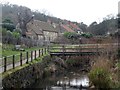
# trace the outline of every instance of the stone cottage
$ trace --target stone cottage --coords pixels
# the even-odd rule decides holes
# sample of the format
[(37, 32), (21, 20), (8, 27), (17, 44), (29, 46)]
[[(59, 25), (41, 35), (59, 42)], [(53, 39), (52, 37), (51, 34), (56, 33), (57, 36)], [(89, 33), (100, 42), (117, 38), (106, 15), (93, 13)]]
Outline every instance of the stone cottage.
[(53, 25), (47, 22), (45, 22), (37, 20), (33, 20), (27, 24), (27, 30), (28, 28), (27, 36), (33, 39), (38, 40), (49, 41), (51, 41), (49, 42), (54, 41), (55, 37), (56, 39), (58, 35), (58, 32), (54, 27)]

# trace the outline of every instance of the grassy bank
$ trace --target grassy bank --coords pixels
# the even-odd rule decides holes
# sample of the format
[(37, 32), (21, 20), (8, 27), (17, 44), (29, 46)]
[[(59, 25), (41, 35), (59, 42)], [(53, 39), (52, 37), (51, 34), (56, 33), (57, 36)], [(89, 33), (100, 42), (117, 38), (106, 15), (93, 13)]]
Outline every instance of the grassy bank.
[[(27, 58), (26, 54), (27, 56), (26, 52), (28, 52), (28, 58), (32, 57), (31, 56), (31, 52), (29, 51), (33, 51), (37, 50), (38, 52), (38, 50), (44, 48), (42, 47), (37, 47), (25, 48), (21, 47), (24, 49), (25, 49), (25, 51), (21, 51), (13, 50), (14, 49), (14, 45), (12, 45), (4, 44), (2, 47), (2, 56), (0, 57), (3, 57), (7, 56), (7, 65), (14, 63), (13, 62), (13, 55), (15, 55), (14, 59), (15, 57), (15, 63), (20, 61), (20, 53), (22, 53), (22, 60), (25, 60)], [(34, 56), (34, 51), (33, 54)], [(5, 58), (1, 58), (3, 59)]]
[(1, 73), (0, 72), (0, 76), (2, 76), (4, 78), (12, 73), (13, 73), (28, 66), (31, 65), (42, 62), (43, 58), (46, 56), (48, 56), (48, 54), (46, 54), (42, 56), (37, 58), (31, 62), (27, 63), (29, 64), (23, 64), (22, 66), (18, 66), (14, 68), (16, 69), (11, 69), (5, 72)]
[[(20, 52), (25, 52), (23, 51), (17, 51), (12, 49), (14, 49), (14, 45), (10, 45), (6, 44), (8, 45), (4, 44), (2, 46), (2, 57), (7, 56), (18, 54), (22, 53)], [(29, 51), (27, 52), (37, 50), (43, 47), (33, 47), (29, 48), (22, 48), (26, 50), (24, 51)]]

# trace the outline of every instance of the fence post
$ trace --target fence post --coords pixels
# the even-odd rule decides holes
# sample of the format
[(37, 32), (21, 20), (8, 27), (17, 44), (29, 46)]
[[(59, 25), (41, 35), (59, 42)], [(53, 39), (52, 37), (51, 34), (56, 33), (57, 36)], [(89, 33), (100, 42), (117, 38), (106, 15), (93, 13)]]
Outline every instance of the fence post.
[(35, 60), (36, 58), (36, 49), (35, 51)]
[(7, 57), (5, 55), (4, 60), (4, 72), (6, 72), (7, 68)]
[(63, 52), (63, 57), (66, 61), (65, 52), (65, 46), (64, 45), (62, 46)]
[(66, 48), (63, 44), (63, 53), (67, 52), (66, 51)]
[(15, 67), (15, 55), (13, 55), (13, 70)]
[(39, 50), (39, 58), (40, 56), (40, 48)]
[(43, 47), (42, 49), (42, 57), (43, 55)]
[(22, 53), (20, 53), (20, 66), (22, 66)]
[(44, 53), (46, 54), (46, 46), (44, 49)]
[(33, 51), (31, 51), (31, 63), (33, 59)]
[(97, 44), (97, 57), (98, 55), (98, 42)]
[(49, 51), (49, 46), (48, 44), (47, 51), (48, 53)]
[(27, 58), (26, 64), (28, 64), (28, 52), (26, 52), (26, 60)]
[(97, 53), (98, 51), (98, 47), (99, 45), (97, 43)]
[(81, 50), (80, 46), (79, 44), (79, 55)]

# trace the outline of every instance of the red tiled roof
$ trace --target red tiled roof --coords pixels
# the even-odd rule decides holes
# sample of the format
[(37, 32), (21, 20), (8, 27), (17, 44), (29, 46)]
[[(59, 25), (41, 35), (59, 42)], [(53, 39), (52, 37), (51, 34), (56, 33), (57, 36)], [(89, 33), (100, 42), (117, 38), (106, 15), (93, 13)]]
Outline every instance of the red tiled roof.
[(76, 24), (70, 23), (71, 26), (76, 29), (80, 30), (80, 29)]
[(76, 32), (74, 31), (66, 25), (61, 25), (63, 28), (69, 32)]

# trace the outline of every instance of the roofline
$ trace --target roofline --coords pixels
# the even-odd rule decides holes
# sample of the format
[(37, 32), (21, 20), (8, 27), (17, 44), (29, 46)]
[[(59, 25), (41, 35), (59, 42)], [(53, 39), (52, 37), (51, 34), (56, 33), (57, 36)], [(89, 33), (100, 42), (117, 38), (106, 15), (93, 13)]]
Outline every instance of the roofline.
[(57, 31), (53, 31), (42, 29), (44, 31), (55, 32), (59, 33)]

